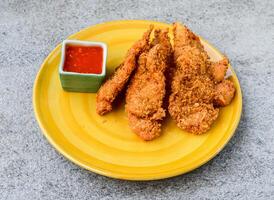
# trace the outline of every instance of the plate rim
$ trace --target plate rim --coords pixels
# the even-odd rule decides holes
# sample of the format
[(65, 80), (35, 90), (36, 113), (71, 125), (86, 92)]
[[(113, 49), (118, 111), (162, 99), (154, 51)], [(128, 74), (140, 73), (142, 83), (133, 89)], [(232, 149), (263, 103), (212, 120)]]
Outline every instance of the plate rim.
[[(224, 148), (235, 134), (237, 128), (241, 120), (242, 112), (242, 91), (241, 86), (236, 73), (229, 63), (230, 68), (234, 73), (239, 87), (239, 91), (237, 91), (240, 100), (239, 104), (239, 108), (238, 112), (236, 116), (237, 118), (231, 130), (231, 133), (218, 149), (208, 157), (204, 156), (201, 160), (198, 165), (194, 165), (186, 170), (184, 170), (174, 173), (171, 171), (167, 174), (156, 176), (152, 178), (148, 176), (142, 176), (142, 175), (134, 177), (135, 176), (126, 176), (119, 173), (115, 173), (108, 170), (102, 170), (86, 165), (73, 157), (59, 146), (48, 134), (45, 127), (42, 122), (39, 115), (38, 107), (37, 103), (38, 93), (37, 86), (38, 88), (38, 80), (42, 73), (45, 67), (44, 67), (48, 61), (57, 51), (61, 47), (62, 42), (60, 42), (48, 55), (41, 64), (34, 81), (32, 95), (32, 102), (34, 114), (40, 128), (44, 136), (48, 141), (57, 151), (60, 154), (69, 160), (73, 163), (89, 171), (108, 177), (122, 180), (141, 181), (145, 181), (156, 180), (174, 177), (180, 175), (188, 173), (200, 167), (206, 163), (211, 160), (224, 149)], [(137, 23), (135, 22), (144, 23), (150, 23), (166, 25), (170, 26), (170, 24), (163, 22), (152, 20), (113, 20), (89, 26), (79, 31), (68, 36), (66, 39), (69, 39), (93, 27), (103, 26), (104, 25), (116, 23)], [(209, 42), (199, 35), (202, 41), (219, 54), (223, 55), (219, 50), (209, 43)]]

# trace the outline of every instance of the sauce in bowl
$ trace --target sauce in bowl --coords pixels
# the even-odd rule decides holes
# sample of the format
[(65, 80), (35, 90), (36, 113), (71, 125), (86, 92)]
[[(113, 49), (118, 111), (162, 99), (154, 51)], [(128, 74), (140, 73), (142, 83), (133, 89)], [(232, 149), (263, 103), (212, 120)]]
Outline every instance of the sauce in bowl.
[(100, 74), (102, 73), (103, 57), (103, 48), (99, 46), (81, 46), (69, 45), (66, 47), (65, 56), (64, 66), (63, 70), (69, 72), (85, 73)]

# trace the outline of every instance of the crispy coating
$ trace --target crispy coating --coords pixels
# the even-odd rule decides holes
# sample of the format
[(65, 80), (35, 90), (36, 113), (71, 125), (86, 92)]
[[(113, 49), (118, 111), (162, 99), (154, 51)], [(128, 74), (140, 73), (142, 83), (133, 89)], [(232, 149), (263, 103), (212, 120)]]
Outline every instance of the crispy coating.
[(175, 61), (177, 75), (183, 75), (188, 77), (192, 77), (201, 75), (202, 74), (206, 74), (209, 64), (210, 64), (208, 58), (207, 54), (202, 50), (197, 48), (197, 47), (186, 46), (180, 49), (173, 51), (178, 53), (178, 50), (181, 54)]
[[(189, 29), (185, 26), (183, 26), (177, 22), (173, 24), (174, 43), (174, 60), (176, 61), (179, 56), (183, 55), (186, 51), (184, 51), (184, 48), (188, 46), (190, 47), (194, 47), (200, 50), (201, 54), (202, 53), (204, 52), (203, 47), (198, 36), (197, 36)], [(206, 56), (208, 55), (206, 54), (205, 54)]]
[[(171, 116), (176, 122), (177, 126), (182, 129), (195, 134), (201, 134), (208, 131), (218, 116), (219, 112), (218, 106), (228, 105), (231, 101), (234, 95), (235, 89), (232, 82), (223, 81), (228, 65), (228, 59), (226, 58), (218, 62), (214, 63), (210, 61), (208, 56), (201, 43), (199, 38), (186, 27), (179, 24), (180, 23), (174, 23), (174, 59), (175, 65), (171, 87), (171, 94), (169, 98), (169, 112)], [(220, 81), (220, 84), (216, 86)]]
[(168, 30), (155, 30), (155, 38), (151, 44), (152, 48), (147, 53), (143, 53), (139, 58), (137, 70), (130, 83), (126, 95), (126, 110), (128, 114), (129, 124), (132, 130), (144, 140), (151, 140), (159, 136), (161, 131), (162, 120), (165, 116), (165, 111), (163, 107), (163, 101), (165, 94), (165, 78), (164, 73), (169, 64), (169, 61), (171, 53), (171, 46), (168, 35)]
[(128, 115), (129, 125), (132, 131), (137, 134), (140, 138), (146, 141), (149, 141), (154, 139), (160, 136), (161, 128), (162, 123), (157, 120), (152, 120), (148, 118), (144, 118), (138, 117), (135, 115), (129, 113)]
[(178, 106), (179, 107), (186, 105), (198, 103), (212, 103), (212, 101), (215, 96), (215, 90), (213, 81), (207, 76), (205, 75), (198, 76), (192, 77), (191, 78), (187, 77), (182, 74), (175, 76), (172, 82), (172, 92), (173, 92), (170, 96), (170, 106), (174, 107)]
[(161, 107), (161, 100), (164, 96), (165, 92), (163, 88), (165, 84), (165, 79), (163, 75), (157, 72), (152, 74), (151, 75), (146, 67), (147, 60), (151, 58), (152, 54), (155, 54), (158, 50), (160, 46), (155, 46), (155, 48), (150, 51), (152, 53), (146, 54), (144, 53), (140, 56), (138, 69), (136, 73), (133, 77), (128, 88), (126, 96), (126, 108), (128, 113), (131, 113), (139, 117), (143, 117), (150, 116), (150, 118), (154, 118), (155, 120), (160, 119), (165, 115), (164, 111)]
[(171, 116), (176, 122), (178, 127), (191, 133), (200, 134), (207, 131), (218, 116), (218, 109), (213, 107), (212, 101), (215, 96), (214, 82), (206, 75), (201, 76), (197, 76), (190, 79), (182, 75), (180, 76), (176, 76), (172, 83), (172, 93), (169, 99), (169, 111)]
[(216, 95), (214, 99), (214, 105), (219, 106), (226, 106), (230, 104), (234, 97), (236, 89), (235, 91), (235, 88), (233, 82), (229, 80), (223, 80), (222, 82), (217, 85), (216, 86)]
[(136, 61), (141, 53), (149, 48), (150, 45), (149, 42), (151, 31), (152, 33), (153, 26), (151, 25), (147, 32), (144, 33), (143, 38), (136, 42), (128, 51), (124, 61), (115, 71), (111, 78), (106, 81), (100, 88), (97, 94), (96, 99), (96, 111), (99, 115), (103, 115), (111, 111), (112, 109), (112, 104), (115, 99), (119, 93), (125, 86), (130, 76), (134, 70), (136, 66)]
[(224, 58), (220, 61), (213, 63), (212, 64), (210, 68), (210, 72), (213, 79), (215, 83), (218, 83), (225, 79), (224, 78), (226, 74), (228, 67), (229, 62), (227, 58), (226, 57)]
[(189, 132), (196, 134), (201, 134), (209, 130), (214, 121), (216, 120), (218, 116), (219, 110), (218, 108), (214, 108), (212, 104), (199, 103), (195, 103), (193, 104), (189, 104), (180, 108), (180, 113), (179, 111), (176, 115), (175, 114), (178, 127)]

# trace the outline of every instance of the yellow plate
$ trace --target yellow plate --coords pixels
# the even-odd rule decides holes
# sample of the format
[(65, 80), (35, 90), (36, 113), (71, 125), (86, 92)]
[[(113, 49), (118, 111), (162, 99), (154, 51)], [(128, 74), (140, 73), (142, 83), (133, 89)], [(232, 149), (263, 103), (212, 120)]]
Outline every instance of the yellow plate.
[[(163, 132), (161, 137), (150, 142), (145, 142), (140, 139), (129, 129), (126, 115), (123, 104), (119, 105), (117, 109), (103, 117), (97, 115), (95, 111), (95, 94), (73, 93), (67, 93), (62, 90), (58, 74), (58, 66), (60, 59), (60, 45), (58, 45), (44, 61), (34, 83), (33, 98), (33, 104), (36, 117), (39, 124), (48, 141), (63, 155), (73, 162), (89, 170), (99, 174), (120, 179), (139, 180), (150, 180), (166, 178), (188, 172), (200, 166), (212, 158), (222, 149), (232, 136), (239, 122), (242, 108), (242, 97), (239, 83), (234, 71), (232, 79), (236, 85), (237, 93), (231, 105), (221, 109), (220, 115), (213, 127), (206, 134), (198, 136), (181, 131), (171, 119), (167, 119), (163, 127)], [(119, 64), (132, 43), (141, 37), (151, 23), (160, 28), (169, 27), (171, 25), (152, 21), (143, 21), (132, 20), (128, 21), (117, 21), (96, 25), (83, 30), (69, 37), (69, 39), (100, 41), (107, 43), (108, 47), (107, 70), (111, 71)], [(213, 60), (218, 60), (223, 57), (216, 49), (203, 40), (205, 48)]]

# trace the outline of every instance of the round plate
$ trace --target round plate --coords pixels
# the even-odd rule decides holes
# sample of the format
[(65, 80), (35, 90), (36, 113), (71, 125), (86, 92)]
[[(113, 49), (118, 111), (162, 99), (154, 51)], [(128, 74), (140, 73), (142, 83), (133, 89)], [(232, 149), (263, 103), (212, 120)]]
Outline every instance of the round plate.
[[(242, 107), (242, 97), (239, 83), (234, 71), (231, 79), (235, 83), (237, 92), (233, 102), (228, 106), (221, 109), (219, 117), (211, 129), (205, 134), (197, 136), (180, 130), (171, 119), (166, 119), (163, 126), (162, 136), (150, 142), (145, 142), (138, 138), (129, 128), (123, 102), (117, 105), (115, 110), (104, 116), (97, 115), (95, 111), (95, 94), (89, 93), (69, 93), (62, 90), (58, 74), (58, 66), (60, 59), (60, 43), (44, 61), (34, 83), (33, 100), (34, 109), (37, 120), (44, 134), (51, 144), (62, 154), (73, 162), (89, 170), (99, 174), (120, 179), (139, 180), (150, 180), (166, 178), (188, 172), (200, 166), (215, 156), (225, 145), (229, 141), (236, 129), (240, 119)], [(96, 25), (83, 30), (69, 37), (71, 39), (106, 42), (108, 46), (107, 71), (111, 72), (122, 60), (126, 52), (133, 42), (139, 39), (151, 23), (160, 28), (171, 27), (167, 24), (151, 21), (143, 21), (132, 20), (128, 21), (117, 21)], [(204, 46), (212, 60), (220, 60), (223, 55), (202, 39)]]

